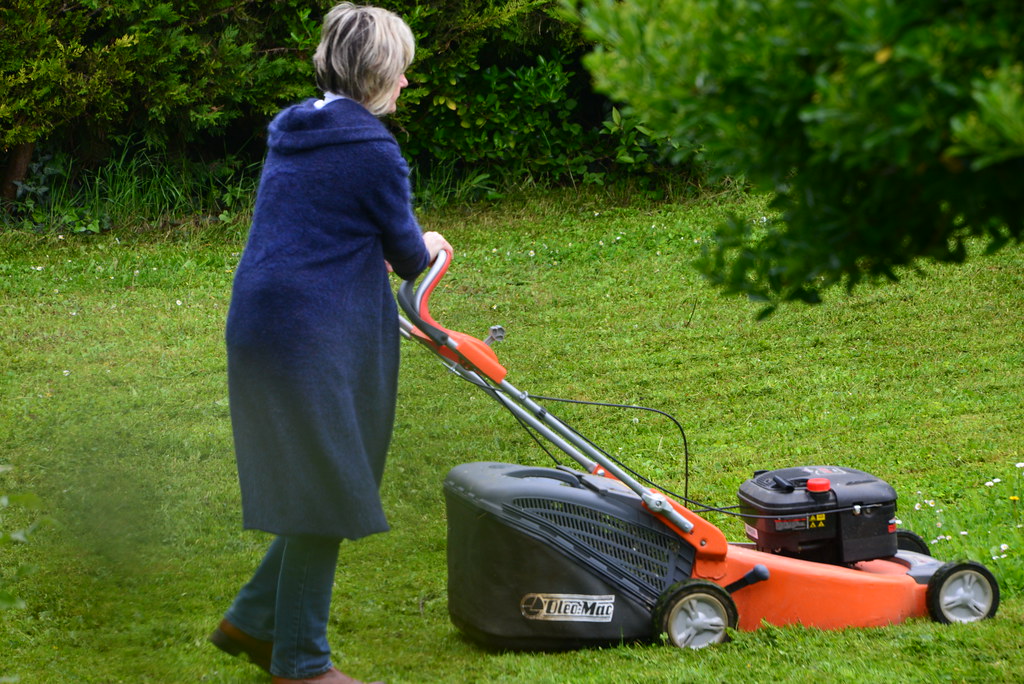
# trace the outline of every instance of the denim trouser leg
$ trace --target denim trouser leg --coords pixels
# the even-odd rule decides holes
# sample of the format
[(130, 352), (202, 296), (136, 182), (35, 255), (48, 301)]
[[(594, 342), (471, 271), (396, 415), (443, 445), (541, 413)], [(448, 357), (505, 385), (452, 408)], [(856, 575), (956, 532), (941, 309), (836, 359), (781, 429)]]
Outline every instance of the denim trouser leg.
[(271, 670), (275, 675), (290, 678), (314, 677), (326, 671), (332, 666), (326, 633), (340, 540), (306, 536), (290, 536), (286, 540), (277, 595), (273, 653)]
[(242, 587), (225, 616), (231, 623), (250, 636), (265, 641), (274, 641), (276, 599), (281, 569), (281, 562), (285, 546), (285, 537), (277, 537), (270, 546), (261, 563), (248, 583)]
[(282, 536), (275, 539), (251, 580), (243, 587), (227, 614), (227, 619), (252, 637), (274, 642), (271, 670), (277, 676), (296, 679), (319, 675), (331, 667), (330, 650), (326, 635), (340, 540), (307, 536)]

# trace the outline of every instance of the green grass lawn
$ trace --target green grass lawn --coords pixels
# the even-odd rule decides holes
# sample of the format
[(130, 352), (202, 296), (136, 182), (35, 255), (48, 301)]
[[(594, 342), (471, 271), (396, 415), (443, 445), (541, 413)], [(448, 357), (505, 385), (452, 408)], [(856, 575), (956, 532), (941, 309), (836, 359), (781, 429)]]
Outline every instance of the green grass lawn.
[[(358, 677), (396, 682), (520, 682), (1023, 681), (1024, 672), (1024, 532), (1018, 498), (1024, 493), (1024, 295), (1024, 247), (981, 258), (982, 244), (964, 267), (925, 265), (923, 274), (906, 273), (900, 284), (863, 285), (850, 296), (834, 290), (819, 307), (786, 306), (764, 322), (754, 322), (759, 305), (718, 295), (689, 266), (727, 212), (756, 217), (766, 212), (763, 200), (733, 195), (685, 204), (617, 204), (597, 194), (556, 193), (520, 197), (489, 207), (429, 213), (423, 225), (446, 233), (458, 255), (431, 303), (435, 318), (452, 328), (484, 337), (490, 324), (505, 325), (509, 338), (497, 348), (513, 384), (534, 394), (645, 405), (670, 412), (686, 427), (691, 453), (690, 495), (708, 503), (733, 504), (738, 486), (755, 470), (816, 463), (852, 466), (884, 478), (899, 491), (900, 520), (927, 539), (939, 558), (980, 560), (1001, 581), (1004, 601), (994, 621), (948, 627), (922, 620), (888, 628), (833, 632), (775, 627), (737, 634), (732, 643), (692, 653), (654, 644), (548, 654), (481, 651), (450, 626), (446, 608), (444, 476), (453, 465), (481, 459), (547, 465), (547, 457), (489, 397), (456, 379), (419, 346), (404, 344), (398, 421), (383, 492), (393, 532), (342, 546), (330, 635), (339, 666)], [(225, 657), (204, 640), (269, 543), (264, 535), (242, 531), (230, 432), (222, 335), (233, 269), (244, 242), (244, 226), (215, 226), (99, 236), (0, 234), (0, 465), (0, 493), (33, 491), (43, 500), (43, 509), (0, 508), (0, 530), (9, 531), (45, 517), (27, 544), (0, 546), (0, 581), (24, 601), (26, 607), (0, 612), (0, 681), (42, 684), (69, 682), (265, 682), (268, 678), (246, 662)], [(628, 465), (674, 489), (683, 487), (682, 445), (670, 422), (649, 414), (560, 405), (551, 408)], [(732, 540), (743, 540), (742, 524), (713, 516)]]

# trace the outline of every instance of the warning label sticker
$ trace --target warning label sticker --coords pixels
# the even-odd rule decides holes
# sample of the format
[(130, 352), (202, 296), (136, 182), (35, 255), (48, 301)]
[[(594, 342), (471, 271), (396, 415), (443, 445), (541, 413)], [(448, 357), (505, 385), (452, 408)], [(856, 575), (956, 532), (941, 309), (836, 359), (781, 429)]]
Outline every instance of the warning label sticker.
[(779, 519), (775, 520), (775, 527), (776, 531), (784, 531), (803, 530), (808, 528), (808, 522), (807, 518), (794, 518), (790, 519)]
[(799, 518), (777, 519), (774, 522), (776, 531), (789, 531), (826, 528), (827, 519), (825, 513), (821, 513)]

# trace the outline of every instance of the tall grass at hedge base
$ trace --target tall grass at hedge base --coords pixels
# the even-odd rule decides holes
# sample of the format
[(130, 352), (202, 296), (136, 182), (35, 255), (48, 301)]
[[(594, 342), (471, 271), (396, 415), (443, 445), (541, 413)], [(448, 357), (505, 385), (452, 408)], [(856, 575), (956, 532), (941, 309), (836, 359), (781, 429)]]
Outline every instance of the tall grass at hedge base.
[[(119, 235), (144, 229), (168, 231), (187, 223), (198, 228), (217, 223), (246, 222), (250, 217), (262, 163), (248, 163), (231, 156), (209, 162), (187, 162), (128, 142), (118, 154), (96, 168), (84, 168), (67, 154), (41, 152), (34, 160), (14, 202), (0, 204), (0, 231), (8, 230), (65, 234), (95, 234), (112, 231)], [(670, 167), (665, 156), (681, 147), (672, 141), (649, 134), (641, 123), (612, 110), (602, 132), (591, 132), (593, 139), (603, 141), (600, 148), (575, 141), (552, 156), (555, 142), (517, 151), (515, 143), (466, 164), (457, 147), (436, 155), (440, 161), (412, 166), (414, 202), (418, 210), (438, 209), (448, 205), (461, 206), (543, 188), (600, 186), (626, 203), (637, 193), (652, 201), (700, 195), (712, 189), (705, 184), (700, 160), (694, 156), (690, 165)], [(515, 136), (529, 138), (550, 114), (542, 113), (537, 121), (528, 122)], [(725, 192), (736, 185), (727, 178), (717, 184)], [(587, 154), (571, 152), (573, 146), (588, 147)], [(509, 166), (509, 154), (521, 158), (516, 166)]]
[(209, 163), (174, 161), (166, 155), (154, 153), (140, 146), (128, 144), (116, 156), (94, 169), (79, 168), (71, 157), (63, 154), (40, 154), (31, 165), (29, 176), (20, 186), (17, 201), (0, 207), (0, 228), (35, 232), (70, 233), (133, 232), (142, 229), (163, 229), (184, 223), (202, 224), (248, 217), (252, 205), (260, 167), (228, 157)]
[[(719, 222), (732, 212), (751, 219), (766, 215), (766, 199), (735, 193), (674, 204), (626, 200), (592, 190), (521, 193), (496, 202), (424, 212), (424, 227), (443, 231), (456, 248), (456, 259), (432, 300), (432, 312), (444, 325), (482, 337), (490, 325), (503, 324), (509, 334), (497, 350), (514, 384), (535, 394), (646, 405), (672, 412), (686, 428), (691, 452), (691, 496), (710, 503), (729, 504), (752, 470), (815, 463), (849, 465), (874, 474), (896, 487), (903, 526), (926, 536), (933, 511), (978, 510), (946, 528), (979, 536), (1006, 517), (1024, 407), (1021, 349), (1024, 252), (1012, 247), (985, 259), (976, 244), (964, 267), (930, 266), (893, 287), (868, 284), (816, 307), (786, 306), (755, 324), (756, 305), (712, 291), (690, 265)], [(36, 491), (55, 524), (0, 552), (0, 582), (27, 604), (0, 617), (0, 674), (30, 684), (61, 682), (266, 682), (265, 674), (212, 648), (204, 639), (265, 551), (267, 536), (242, 532), (227, 402), (222, 329), (233, 271), (245, 240), (245, 221), (227, 221), (196, 229), (107, 233), (0, 234), (0, 454), (14, 469), (0, 476), (0, 492)], [(446, 612), (446, 524), (441, 482), (451, 466), (484, 459), (544, 466), (551, 462), (491, 399), (451, 375), (424, 349), (403, 345), (398, 420), (382, 491), (393, 532), (343, 545), (331, 616), (330, 641), (340, 668), (363, 679), (396, 682), (1021, 681), (1024, 674), (1020, 653), (1024, 608), (1019, 583), (1021, 556), (990, 559), (989, 546), (1008, 542), (1002, 534), (964, 551), (933, 542), (933, 553), (946, 561), (965, 556), (991, 566), (1005, 590), (997, 619), (959, 627), (918, 620), (892, 627), (828, 632), (792, 627), (737, 633), (732, 643), (698, 652), (641, 644), (559, 653), (496, 653), (480, 649), (455, 631)], [(683, 485), (683, 446), (666, 421), (605, 410), (551, 405), (551, 409), (640, 472), (677, 490)], [(708, 514), (734, 540), (745, 539), (738, 521)], [(36, 566), (32, 576), (17, 579), (14, 567)], [(936, 509), (913, 510), (927, 495)], [(29, 519), (8, 517), (9, 530)]]

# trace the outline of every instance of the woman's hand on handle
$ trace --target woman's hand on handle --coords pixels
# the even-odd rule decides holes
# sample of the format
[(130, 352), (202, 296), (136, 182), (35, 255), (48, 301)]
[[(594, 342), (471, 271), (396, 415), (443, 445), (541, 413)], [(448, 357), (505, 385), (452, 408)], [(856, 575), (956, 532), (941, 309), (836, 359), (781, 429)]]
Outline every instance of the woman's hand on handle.
[[(450, 254), (454, 254), (451, 246), (441, 234), (433, 231), (423, 233), (423, 238), (429, 254), (429, 264), (433, 264), (439, 252), (446, 249)], [(393, 268), (389, 262), (385, 260), (385, 266), (388, 273), (394, 273)]]
[(453, 249), (446, 239), (440, 233), (433, 231), (428, 231), (422, 235), (430, 256), (430, 262), (433, 263), (439, 252), (443, 250), (453, 253)]

